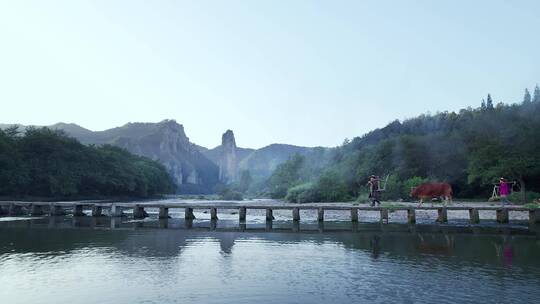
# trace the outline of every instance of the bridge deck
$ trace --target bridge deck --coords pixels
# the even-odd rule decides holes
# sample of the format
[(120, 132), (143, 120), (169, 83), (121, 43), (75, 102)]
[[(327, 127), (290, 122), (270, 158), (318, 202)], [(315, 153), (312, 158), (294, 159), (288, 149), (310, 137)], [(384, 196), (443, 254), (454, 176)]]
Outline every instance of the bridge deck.
[(165, 202), (143, 202), (133, 203), (102, 201), (43, 202), (0, 201), (0, 214), (18, 215), (24, 213), (23, 206), (30, 215), (64, 215), (67, 209), (72, 210), (74, 216), (84, 216), (83, 208), (92, 208), (92, 216), (102, 216), (102, 209), (109, 209), (109, 216), (123, 216), (123, 209), (133, 209), (133, 218), (142, 218), (148, 216), (144, 208), (159, 208), (159, 218), (168, 218), (169, 209), (185, 209), (185, 219), (194, 219), (193, 210), (198, 209), (210, 210), (212, 220), (218, 220), (217, 213), (219, 209), (237, 209), (240, 221), (246, 221), (246, 210), (253, 209), (266, 210), (266, 217), (268, 221), (274, 220), (272, 210), (291, 210), (293, 221), (300, 221), (300, 210), (318, 210), (318, 221), (324, 221), (324, 212), (332, 210), (350, 211), (351, 221), (358, 221), (358, 211), (374, 211), (379, 212), (381, 221), (388, 221), (390, 211), (406, 211), (408, 223), (416, 223), (416, 211), (425, 210), (437, 211), (437, 222), (447, 222), (447, 211), (468, 211), (471, 224), (480, 222), (479, 211), (495, 211), (498, 223), (509, 223), (509, 212), (528, 212), (530, 224), (540, 223), (540, 209), (534, 209), (512, 206), (505, 207), (497, 206), (432, 206), (405, 206), (375, 207), (356, 205), (349, 203), (322, 203), (300, 204), (272, 204), (256, 202), (205, 201), (195, 203), (191, 201)]

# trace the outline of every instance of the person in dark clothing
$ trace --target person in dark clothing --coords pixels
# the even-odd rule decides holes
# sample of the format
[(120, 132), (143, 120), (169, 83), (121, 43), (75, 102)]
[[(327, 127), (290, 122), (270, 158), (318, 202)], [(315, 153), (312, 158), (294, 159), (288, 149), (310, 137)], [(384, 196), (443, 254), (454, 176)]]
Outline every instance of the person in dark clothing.
[(371, 202), (371, 206), (375, 206), (375, 204), (381, 205), (380, 204), (380, 189), (379, 184), (380, 180), (377, 176), (373, 175), (371, 175), (369, 181), (368, 180), (369, 192), (369, 197)]

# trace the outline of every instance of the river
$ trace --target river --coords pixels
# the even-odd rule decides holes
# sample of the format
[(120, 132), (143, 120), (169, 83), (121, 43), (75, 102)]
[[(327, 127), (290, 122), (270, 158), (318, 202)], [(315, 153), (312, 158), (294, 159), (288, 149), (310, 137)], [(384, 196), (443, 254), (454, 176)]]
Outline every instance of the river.
[(216, 226), (206, 219), (198, 219), (192, 222), (178, 218), (159, 220), (153, 217), (141, 220), (62, 216), (37, 218), (3, 218), (0, 224), (0, 298), (2, 303), (294, 303), (511, 303), (531, 303), (540, 300), (540, 241), (537, 234), (521, 227), (485, 227), (475, 228), (455, 226), (390, 224), (368, 223), (355, 225), (347, 221), (328, 221), (322, 226), (315, 221), (304, 221), (298, 226), (289, 220), (276, 221), (271, 227), (255, 220), (240, 226), (233, 218), (220, 220)]

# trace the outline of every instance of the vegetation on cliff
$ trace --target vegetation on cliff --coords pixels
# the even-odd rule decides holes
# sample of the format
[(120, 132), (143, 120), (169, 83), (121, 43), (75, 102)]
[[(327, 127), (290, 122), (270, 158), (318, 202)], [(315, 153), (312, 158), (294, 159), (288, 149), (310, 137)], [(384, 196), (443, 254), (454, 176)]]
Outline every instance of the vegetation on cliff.
[(407, 198), (410, 187), (424, 181), (437, 181), (451, 183), (457, 197), (490, 197), (493, 183), (501, 176), (517, 181), (516, 189), (540, 192), (540, 114), (540, 89), (537, 85), (532, 97), (526, 93), (523, 102), (512, 104), (494, 104), (490, 94), (480, 107), (463, 109), (457, 113), (447, 112), (421, 116), (401, 122), (396, 120), (385, 127), (368, 133), (351, 141), (346, 140), (343, 145), (333, 150), (329, 163), (321, 169), (317, 158), (306, 156), (295, 156), (279, 166), (267, 182), (265, 192), (273, 197), (284, 197), (293, 202), (350, 200), (363, 195), (369, 175), (389, 176), (384, 196), (389, 199)]
[(120, 196), (145, 197), (174, 192), (174, 185), (164, 166), (148, 158), (133, 155), (120, 148), (108, 145), (98, 146), (85, 146), (75, 139), (67, 136), (63, 132), (44, 128), (27, 128), (23, 134), (19, 134), (17, 127), (0, 130), (0, 196), (9, 197), (38, 197), (55, 198)]

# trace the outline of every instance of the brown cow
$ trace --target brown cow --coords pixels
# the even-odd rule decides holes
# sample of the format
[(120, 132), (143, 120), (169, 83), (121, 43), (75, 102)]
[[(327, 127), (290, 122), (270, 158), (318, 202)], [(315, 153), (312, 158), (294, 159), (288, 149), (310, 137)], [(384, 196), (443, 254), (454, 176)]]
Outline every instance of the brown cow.
[(452, 194), (453, 194), (451, 185), (447, 183), (425, 183), (412, 188), (410, 195), (413, 198), (419, 198), (420, 202), (419, 206), (422, 206), (424, 198), (428, 198), (431, 199), (435, 197), (445, 197), (445, 207), (447, 202), (452, 200)]

